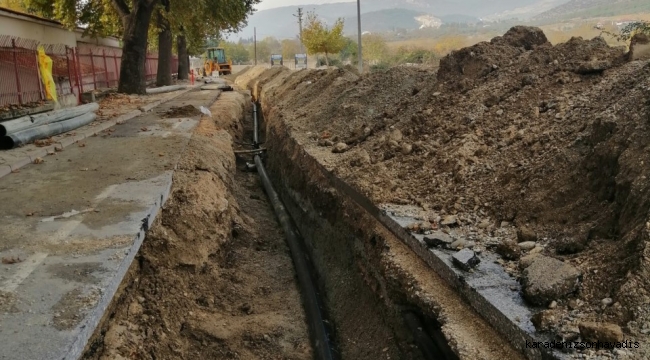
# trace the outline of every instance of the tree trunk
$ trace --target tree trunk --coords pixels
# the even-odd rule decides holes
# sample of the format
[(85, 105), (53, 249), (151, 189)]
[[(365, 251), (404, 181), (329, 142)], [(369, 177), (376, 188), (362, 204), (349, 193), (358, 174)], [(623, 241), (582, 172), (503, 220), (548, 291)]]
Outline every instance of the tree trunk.
[(161, 9), (157, 14), (157, 21), (159, 30), (158, 47), (158, 63), (156, 85), (159, 86), (167, 86), (172, 84), (172, 71), (171, 67), (172, 57), (172, 51), (173, 41), (171, 29), (168, 21), (164, 16)]
[(325, 56), (326, 66), (330, 67), (329, 66), (328, 53), (326, 52), (325, 51)]
[(136, 0), (131, 12), (122, 17), (124, 28), (123, 38), (122, 59), (120, 69), (120, 77), (118, 87), (118, 92), (129, 94), (146, 94), (146, 69), (145, 65), (146, 59), (148, 30), (155, 2), (150, 2), (146, 0)]
[(189, 66), (189, 56), (187, 50), (187, 41), (185, 35), (179, 34), (177, 38), (177, 46), (179, 62), (178, 67), (178, 80), (188, 80), (188, 75), (190, 71)]

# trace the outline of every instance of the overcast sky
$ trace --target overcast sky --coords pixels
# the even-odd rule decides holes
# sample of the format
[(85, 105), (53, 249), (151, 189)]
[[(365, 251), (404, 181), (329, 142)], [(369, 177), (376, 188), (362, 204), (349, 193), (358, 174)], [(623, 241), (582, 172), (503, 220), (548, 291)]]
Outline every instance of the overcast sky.
[(279, 7), (286, 6), (300, 5), (309, 4), (320, 4), (340, 2), (350, 2), (354, 0), (262, 0), (261, 3), (256, 6), (257, 10), (262, 10)]

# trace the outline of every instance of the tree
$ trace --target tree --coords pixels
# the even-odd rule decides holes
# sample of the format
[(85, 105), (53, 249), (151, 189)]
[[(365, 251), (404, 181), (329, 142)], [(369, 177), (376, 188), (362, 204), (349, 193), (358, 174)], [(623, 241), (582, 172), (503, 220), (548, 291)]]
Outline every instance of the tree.
[(372, 62), (380, 62), (385, 59), (385, 58), (388, 53), (388, 47), (384, 39), (380, 35), (372, 34), (367, 34), (362, 36), (363, 50), (363, 57), (365, 61)]
[(158, 9), (157, 14), (158, 44), (158, 63), (156, 83), (157, 86), (166, 86), (171, 85), (172, 81), (171, 72), (173, 38), (171, 26), (168, 18), (170, 10), (170, 0), (161, 0), (161, 5)]
[(353, 40), (349, 38), (344, 38), (345, 45), (339, 54), (340, 59), (344, 61), (350, 60), (355, 65), (358, 61), (357, 53), (358, 49), (358, 43)]
[(298, 39), (294, 40), (290, 39), (286, 39), (282, 41), (282, 54), (285, 59), (293, 59), (295, 55), (296, 54), (301, 53), (301, 48), (300, 43)]
[[(88, 24), (86, 32), (92, 36), (113, 35), (121, 35), (123, 47), (118, 91), (124, 93), (145, 93), (145, 65), (151, 19), (158, 5), (162, 5), (162, 18), (156, 17), (156, 27), (165, 29), (162, 47), (159, 51), (159, 57), (171, 59), (173, 37), (176, 33), (178, 53), (187, 54), (189, 49), (198, 52), (202, 48), (204, 39), (209, 36), (215, 36), (222, 31), (236, 31), (246, 24), (246, 17), (252, 13), (254, 5), (261, 0), (22, 0), (28, 11), (59, 20), (70, 29), (82, 24)], [(189, 73), (189, 59), (183, 55), (186, 60), (179, 63), (187, 68), (179, 73)], [(169, 66), (161, 66), (161, 71), (171, 73)], [(171, 31), (171, 42), (167, 26)]]
[(337, 19), (334, 25), (330, 28), (320, 20), (314, 12), (308, 13), (306, 26), (303, 30), (303, 42), (309, 54), (313, 55), (324, 52), (326, 63), (329, 66), (328, 54), (338, 53), (345, 47), (346, 43), (345, 39), (343, 35), (344, 21), (342, 18)]

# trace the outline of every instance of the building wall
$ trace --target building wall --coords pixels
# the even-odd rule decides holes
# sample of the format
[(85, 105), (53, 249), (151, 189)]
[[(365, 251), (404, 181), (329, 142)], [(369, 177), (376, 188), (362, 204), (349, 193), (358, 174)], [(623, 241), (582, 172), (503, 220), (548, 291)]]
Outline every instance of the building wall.
[(35, 16), (17, 13), (8, 9), (0, 8), (0, 35), (7, 35), (20, 38), (34, 40), (42, 44), (61, 44), (71, 47), (75, 47), (81, 44), (88, 44), (97, 46), (120, 47), (120, 43), (118, 39), (112, 38), (99, 38), (95, 39), (87, 37), (83, 37), (83, 30), (79, 29), (72, 31), (65, 29), (59, 22), (39, 18)]
[(35, 20), (20, 15), (16, 15), (0, 10), (0, 34), (27, 39), (34, 40), (44, 44), (63, 44), (71, 47), (75, 47), (77, 42), (75, 32), (64, 29), (59, 25), (52, 23), (48, 23), (44, 21)]

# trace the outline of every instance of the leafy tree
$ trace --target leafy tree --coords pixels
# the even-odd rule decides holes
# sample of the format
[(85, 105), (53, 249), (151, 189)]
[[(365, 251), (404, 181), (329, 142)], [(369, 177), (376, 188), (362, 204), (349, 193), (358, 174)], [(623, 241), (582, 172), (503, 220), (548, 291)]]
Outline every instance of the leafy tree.
[[(181, 64), (185, 69), (179, 69), (179, 74), (186, 74), (189, 70), (188, 48), (197, 49), (203, 45), (203, 40), (209, 36), (214, 36), (223, 31), (235, 31), (244, 26), (247, 16), (252, 13), (254, 5), (261, 0), (73, 0), (22, 0), (28, 11), (38, 13), (44, 16), (57, 19), (72, 29), (79, 24), (88, 24), (87, 33), (94, 35), (122, 35), (123, 52), (118, 91), (124, 93), (145, 93), (145, 64), (151, 19), (155, 12), (159, 36), (163, 34), (162, 45), (158, 38), (159, 56), (164, 62), (171, 58), (173, 35), (176, 34), (178, 51), (181, 56)], [(162, 64), (161, 71), (171, 73), (168, 65)]]
[(301, 48), (299, 40), (295, 39), (286, 39), (282, 41), (282, 54), (285, 59), (293, 59), (295, 55), (301, 53)]
[(357, 64), (358, 60), (357, 52), (358, 50), (358, 43), (353, 40), (349, 38), (344, 38), (345, 45), (339, 54), (340, 59), (344, 61), (350, 60), (353, 64)]
[(363, 50), (363, 56), (364, 60), (371, 62), (380, 62), (385, 59), (388, 53), (388, 47), (384, 38), (379, 35), (373, 34), (367, 34), (362, 36)]
[(332, 54), (340, 52), (346, 45), (345, 37), (343, 35), (344, 21), (341, 17), (336, 21), (334, 25), (330, 28), (320, 20), (314, 12), (308, 13), (306, 25), (303, 29), (303, 42), (309, 54), (312, 55), (320, 53), (324, 53), (325, 55), (326, 64), (329, 64), (328, 54)]
[(231, 59), (235, 63), (249, 62), (249, 53), (247, 47), (241, 42), (237, 43), (231, 42), (223, 42), (219, 45), (224, 48), (227, 58)]

